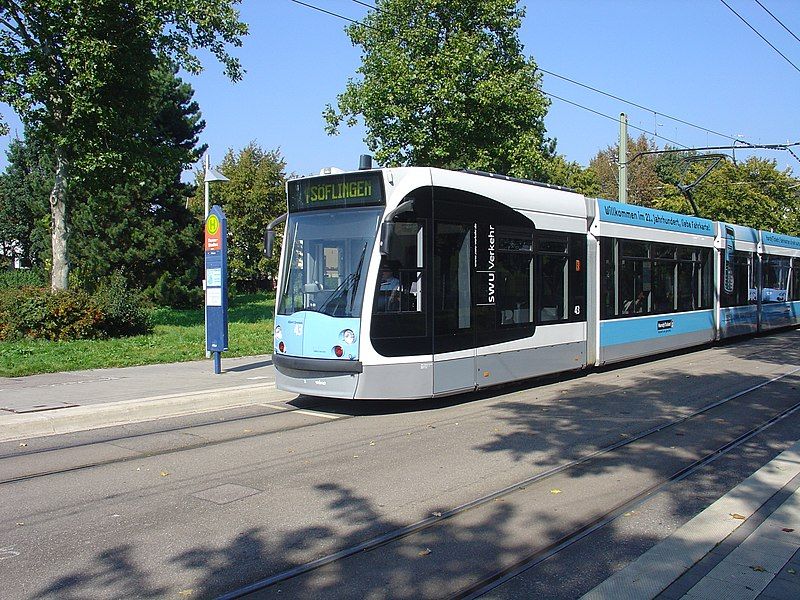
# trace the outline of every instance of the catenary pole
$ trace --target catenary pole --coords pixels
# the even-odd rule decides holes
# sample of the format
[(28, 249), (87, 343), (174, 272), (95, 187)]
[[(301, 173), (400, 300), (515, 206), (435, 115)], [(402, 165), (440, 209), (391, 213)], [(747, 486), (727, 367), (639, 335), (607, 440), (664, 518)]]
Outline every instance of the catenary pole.
[(627, 117), (625, 113), (620, 113), (619, 145), (618, 174), (618, 199), (620, 203), (627, 203)]

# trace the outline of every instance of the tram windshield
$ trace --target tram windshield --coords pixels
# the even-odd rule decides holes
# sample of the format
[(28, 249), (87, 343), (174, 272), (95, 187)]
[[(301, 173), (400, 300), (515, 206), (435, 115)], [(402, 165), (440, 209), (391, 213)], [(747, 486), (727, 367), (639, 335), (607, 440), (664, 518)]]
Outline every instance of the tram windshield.
[(344, 209), (320, 210), (291, 214), (287, 220), (283, 283), (278, 306), (278, 314), (290, 315), (303, 310), (314, 311), (337, 317), (352, 317), (360, 315), (368, 264), (376, 236), (383, 208), (354, 208)]

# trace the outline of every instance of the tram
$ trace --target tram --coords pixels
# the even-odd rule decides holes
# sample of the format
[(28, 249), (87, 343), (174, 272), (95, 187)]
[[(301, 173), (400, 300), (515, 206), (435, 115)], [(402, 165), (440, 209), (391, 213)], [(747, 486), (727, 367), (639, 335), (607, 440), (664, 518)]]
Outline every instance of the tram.
[(273, 361), (278, 389), (316, 396), (347, 399), (419, 399), (459, 393), (526, 378), (602, 365), (707, 343), (725, 338), (800, 324), (800, 239), (695, 217), (587, 197), (563, 188), (486, 173), (417, 167), (374, 169), (369, 166), (353, 172), (327, 170), (321, 175), (290, 180), (287, 184), (287, 214), (269, 225), (265, 242), (271, 247), (274, 225), (285, 220), (276, 302)]

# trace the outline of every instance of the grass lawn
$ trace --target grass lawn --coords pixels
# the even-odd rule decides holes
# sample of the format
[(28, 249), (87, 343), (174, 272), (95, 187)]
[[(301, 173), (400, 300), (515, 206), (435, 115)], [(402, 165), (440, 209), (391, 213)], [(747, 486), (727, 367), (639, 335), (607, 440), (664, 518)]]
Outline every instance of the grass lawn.
[[(203, 309), (179, 310), (159, 307), (154, 314), (155, 329), (150, 335), (104, 340), (80, 340), (65, 342), (38, 340), (25, 340), (0, 343), (0, 376), (10, 377), (41, 373), (197, 360), (205, 357)], [(229, 305), (229, 349), (222, 357), (232, 357), (271, 353), (274, 306), (274, 293), (265, 294), (241, 295), (232, 298)]]

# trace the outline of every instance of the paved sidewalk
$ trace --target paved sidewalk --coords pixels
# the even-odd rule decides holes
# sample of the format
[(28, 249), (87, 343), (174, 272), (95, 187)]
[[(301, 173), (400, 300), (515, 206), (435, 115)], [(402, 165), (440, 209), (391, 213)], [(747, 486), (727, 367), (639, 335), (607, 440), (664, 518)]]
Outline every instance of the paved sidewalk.
[(797, 600), (800, 596), (800, 441), (781, 454), (642, 556), (583, 596), (581, 600), (639, 600), (657, 598), (661, 600)]
[(0, 442), (83, 430), (120, 424), (229, 408), (248, 404), (286, 399), (295, 396), (275, 390), (275, 377), (270, 355), (222, 359), (223, 373), (214, 375), (212, 360), (46, 374), (13, 378), (0, 378)]

